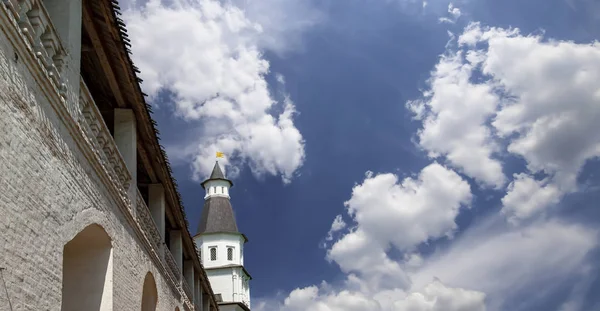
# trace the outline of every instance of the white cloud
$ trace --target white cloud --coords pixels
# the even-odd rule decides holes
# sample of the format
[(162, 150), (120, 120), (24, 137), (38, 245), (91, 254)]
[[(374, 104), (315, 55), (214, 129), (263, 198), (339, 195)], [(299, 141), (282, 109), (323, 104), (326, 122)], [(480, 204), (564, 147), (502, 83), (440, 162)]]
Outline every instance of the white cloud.
[[(507, 153), (523, 158), (527, 164), (527, 174), (545, 173), (548, 177), (544, 180), (520, 179), (511, 184), (510, 192), (505, 199), (507, 215), (515, 219), (534, 216), (556, 202), (565, 193), (576, 191), (576, 177), (587, 160), (600, 156), (600, 136), (594, 134), (600, 131), (600, 86), (596, 82), (600, 77), (600, 47), (599, 43), (585, 44), (547, 40), (535, 35), (523, 36), (518, 30), (483, 27), (477, 23), (471, 23), (457, 41), (458, 49), (449, 48), (432, 73), (423, 99), (409, 102), (408, 106), (424, 124), (419, 134), (419, 144), (433, 157), (443, 156), (464, 173), (486, 184), (499, 188), (506, 183), (499, 158), (504, 151), (499, 147), (507, 143)], [(517, 207), (513, 199), (521, 187), (528, 186), (531, 191), (533, 183), (546, 185), (537, 187), (543, 193), (530, 195), (527, 207)]]
[(449, 3), (448, 8), (448, 13), (449, 17), (443, 17), (439, 18), (439, 21), (443, 23), (447, 23), (454, 24), (462, 15), (462, 14), (461, 10), (452, 3)]
[[(523, 311), (530, 310), (531, 305), (552, 295), (563, 286), (569, 286), (564, 280), (578, 275), (584, 287), (595, 277), (589, 274), (588, 254), (597, 246), (598, 231), (575, 224), (568, 224), (555, 221), (531, 223), (522, 228), (505, 227), (501, 219), (493, 215), (468, 230), (448, 248), (439, 250), (424, 260), (417, 269), (409, 274), (411, 281), (409, 285), (403, 284), (395, 288), (365, 288), (353, 285), (365, 282), (365, 278), (350, 274), (346, 283), (336, 286), (324, 283), (320, 286), (311, 286), (294, 290), (282, 304), (273, 301), (257, 310), (262, 311), (273, 310), (360, 310), (377, 311), (381, 310), (408, 311), (475, 311), (488, 310), (493, 311), (508, 310)], [(532, 288), (536, 288), (536, 295), (522, 295)], [(360, 254), (349, 254), (352, 258), (360, 259)], [(570, 298), (565, 305), (574, 305)]]
[[(140, 9), (126, 11), (125, 16), (133, 42), (132, 48), (135, 62), (140, 68), (143, 87), (157, 105), (164, 105), (157, 102), (160, 91), (169, 90), (174, 96), (174, 112), (186, 122), (196, 122), (203, 125), (202, 135), (190, 143), (196, 145), (189, 156), (195, 170), (195, 177), (203, 178), (211, 171), (215, 150), (224, 151), (230, 158), (224, 162), (230, 166), (230, 176), (234, 175), (247, 162), (255, 175), (280, 175), (285, 183), (290, 181), (304, 161), (304, 139), (292, 121), (296, 110), (293, 103), (288, 97), (279, 104), (273, 97), (265, 79), (269, 72), (269, 62), (262, 56), (260, 42), (265, 35), (263, 26), (249, 19), (244, 11), (234, 5), (221, 3), (214, 0), (182, 1), (168, 6), (158, 0), (152, 0)], [(283, 105), (283, 112), (272, 116), (271, 111), (277, 105)]]
[[(434, 162), (423, 169), (417, 178), (407, 178), (399, 182), (398, 177), (392, 174), (383, 174), (374, 176), (371, 172), (367, 172), (364, 182), (354, 187), (351, 199), (345, 203), (348, 208), (348, 213), (356, 223), (355, 227), (332, 245), (327, 254), (327, 259), (338, 264), (342, 271), (348, 274), (347, 286), (358, 289), (365, 295), (376, 295), (385, 290), (409, 289), (410, 281), (406, 271), (418, 265), (421, 258), (417, 254), (407, 255), (407, 262), (403, 263), (393, 259), (386, 252), (391, 247), (404, 251), (411, 250), (416, 246), (429, 240), (452, 235), (456, 227), (455, 219), (461, 206), (468, 206), (471, 199), (470, 186), (454, 172)], [(337, 225), (337, 217), (332, 226)]]
[(502, 199), (502, 211), (511, 223), (516, 224), (521, 220), (530, 218), (546, 208), (546, 207), (559, 202), (561, 193), (557, 186), (546, 181), (539, 181), (528, 175), (524, 174), (516, 174), (513, 182), (509, 185), (507, 193)]
[[(488, 305), (491, 310), (507, 310), (501, 306), (507, 303), (519, 304), (514, 301), (521, 301), (523, 307), (512, 310), (528, 310), (527, 304), (544, 297), (563, 284), (563, 280), (580, 272), (587, 266), (587, 254), (597, 246), (597, 231), (579, 225), (562, 223), (558, 221), (536, 222), (521, 228), (506, 227), (497, 217), (493, 216), (469, 230), (446, 250), (429, 257), (417, 273), (412, 275), (413, 284), (415, 288), (425, 287), (434, 277), (449, 285), (468, 288), (488, 294)], [(532, 288), (538, 288), (537, 295), (525, 298), (521, 294)]]
[(311, 4), (311, 1), (299, 0), (263, 0), (259, 1), (249, 0), (231, 0), (235, 5), (244, 11), (245, 16), (249, 19), (261, 25), (263, 30), (260, 35), (257, 42), (260, 47), (276, 52), (280, 55), (284, 55), (292, 51), (296, 51), (303, 48), (302, 40), (303, 34), (319, 24), (326, 22), (328, 17), (323, 11), (318, 9)]
[(337, 292), (315, 286), (297, 289), (291, 292), (282, 305), (269, 308), (265, 306), (258, 311), (274, 310), (305, 311), (374, 311), (381, 310), (404, 311), (485, 311), (484, 294), (467, 290), (447, 287), (439, 281), (434, 281), (421, 291), (406, 294), (402, 292), (393, 292), (389, 294), (401, 296), (394, 299), (393, 303), (389, 305), (381, 304), (377, 299), (356, 291), (344, 290)]
[(509, 142), (508, 151), (527, 159), (529, 171), (553, 174), (557, 183), (564, 188), (574, 187), (577, 174), (587, 159), (600, 156), (600, 137), (596, 134), (600, 129), (600, 86), (597, 82), (600, 77), (600, 47), (599, 43), (589, 44), (577, 44), (570, 42), (542, 41), (541, 36), (522, 36), (517, 33), (490, 28), (484, 30), (482, 39), (490, 45), (483, 66), (483, 73), (493, 76), (495, 83), (511, 95), (510, 99), (505, 100), (493, 123), (494, 127), (502, 137), (517, 136)]
[(413, 292), (404, 299), (395, 302), (393, 310), (402, 311), (486, 311), (485, 300), (485, 294), (480, 292), (467, 290), (459, 288), (449, 288), (437, 280), (426, 286), (422, 292)]
[(346, 223), (344, 221), (342, 217), (342, 215), (337, 215), (333, 222), (329, 231), (326, 238), (326, 241), (330, 241), (333, 240), (333, 234), (345, 228), (346, 227)]
[[(401, 181), (393, 174), (374, 175), (368, 171), (364, 182), (354, 187), (351, 199), (346, 202), (348, 214), (356, 224), (333, 244), (327, 252), (327, 259), (339, 265), (346, 278), (341, 284), (326, 284), (295, 289), (282, 304), (271, 304), (273, 310), (358, 310), (433, 311), (530, 310), (532, 305), (553, 296), (575, 276), (583, 277), (574, 285), (584, 288), (591, 284), (589, 254), (598, 244), (598, 231), (582, 225), (560, 221), (553, 217), (534, 217), (560, 201), (562, 196), (576, 188), (576, 176), (586, 161), (600, 155), (600, 104), (600, 87), (597, 83), (600, 73), (600, 50), (598, 44), (546, 41), (537, 36), (522, 36), (517, 29), (506, 30), (471, 24), (448, 51), (436, 66), (423, 99), (410, 102), (408, 106), (423, 124), (418, 143), (434, 158), (445, 158), (449, 164), (483, 184), (500, 190), (506, 183), (501, 160), (508, 154), (521, 157), (527, 162), (526, 171), (515, 174), (502, 201), (502, 213), (478, 220), (451, 243), (427, 255), (419, 253), (417, 246), (443, 236), (451, 236), (456, 228), (455, 220), (461, 206), (468, 206), (471, 199), (469, 185), (453, 171), (439, 164), (433, 164), (423, 169), (418, 176)], [(574, 292), (562, 304), (563, 311), (581, 307), (581, 296)], [(529, 218), (519, 226), (507, 226), (504, 215), (514, 224)], [(536, 289), (535, 295), (526, 295), (532, 288)], [(337, 216), (332, 229), (340, 222)]]
[[(455, 221), (459, 207), (469, 204), (471, 196), (468, 184), (452, 171), (435, 163), (424, 168), (416, 178), (407, 178), (401, 182), (392, 174), (374, 175), (368, 171), (364, 182), (354, 187), (351, 199), (347, 201), (348, 213), (356, 223), (351, 231), (336, 241), (327, 252), (327, 259), (339, 265), (346, 278), (344, 282), (335, 285), (326, 283), (295, 289), (283, 302), (271, 301), (259, 305), (258, 311), (293, 310), (330, 311), (334, 310), (403, 311), (495, 311), (506, 310), (525, 311), (539, 299), (552, 295), (559, 286), (565, 285), (564, 280), (574, 275), (584, 275), (588, 265), (588, 253), (596, 247), (598, 232), (584, 226), (565, 223), (556, 220), (529, 222), (518, 227), (507, 226), (500, 214), (492, 214), (469, 228), (450, 244), (426, 256), (419, 254), (414, 247), (430, 240), (451, 234), (456, 227)], [(535, 296), (521, 297), (529, 288), (538, 288)], [(393, 259), (388, 252), (392, 248), (404, 255)], [(332, 224), (332, 228), (342, 228), (339, 214)], [(517, 180), (531, 183), (525, 176), (518, 176)], [(528, 204), (542, 198), (529, 199)], [(533, 186), (544, 187), (536, 182)]]
[(470, 53), (465, 57), (462, 52), (443, 56), (432, 73), (429, 82), (430, 90), (424, 91), (424, 99), (408, 102), (408, 108), (415, 113), (416, 118), (422, 120), (423, 127), (418, 134), (420, 146), (429, 152), (429, 156), (433, 158), (445, 156), (452, 165), (460, 169), (466, 174), (490, 186), (501, 187), (505, 182), (501, 162), (491, 156), (498, 149), (492, 137), (492, 133), (485, 123), (493, 114), (498, 104), (498, 97), (492, 90), (492, 86), (485, 84), (475, 84), (471, 82), (473, 68), (478, 65), (478, 58), (476, 54)]
[(422, 169), (417, 179), (406, 178), (400, 182), (395, 174), (382, 174), (366, 178), (363, 183), (354, 187), (351, 198), (345, 204), (348, 208), (348, 212), (358, 224), (358, 232), (362, 231), (372, 239), (384, 247), (390, 243), (401, 249), (409, 249), (432, 238), (438, 238), (451, 235), (456, 226), (454, 219), (458, 213), (461, 206), (469, 206), (471, 198), (470, 186), (456, 173), (437, 163), (433, 163)]

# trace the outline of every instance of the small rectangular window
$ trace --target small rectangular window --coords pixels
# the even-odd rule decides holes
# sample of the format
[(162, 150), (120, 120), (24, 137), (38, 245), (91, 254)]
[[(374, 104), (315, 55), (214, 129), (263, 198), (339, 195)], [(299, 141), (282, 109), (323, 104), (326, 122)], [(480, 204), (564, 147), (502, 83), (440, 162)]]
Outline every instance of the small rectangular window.
[(217, 259), (217, 248), (215, 247), (211, 247), (210, 250), (210, 257), (211, 261), (216, 261)]
[(233, 261), (233, 257), (234, 249), (233, 247), (228, 247), (227, 252), (227, 257), (229, 261)]

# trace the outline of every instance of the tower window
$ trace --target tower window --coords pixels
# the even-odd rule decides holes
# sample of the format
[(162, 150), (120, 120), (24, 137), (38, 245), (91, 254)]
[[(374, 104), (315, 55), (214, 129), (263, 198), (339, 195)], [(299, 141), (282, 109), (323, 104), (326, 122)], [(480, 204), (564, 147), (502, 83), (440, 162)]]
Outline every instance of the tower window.
[(221, 189), (221, 193), (224, 194), (225, 192), (224, 193), (224, 188), (222, 185)]
[(211, 247), (210, 250), (210, 257), (211, 261), (216, 261), (217, 259), (217, 248), (215, 247)]
[(233, 261), (233, 256), (234, 248), (232, 247), (228, 247), (227, 250), (227, 257), (228, 261)]

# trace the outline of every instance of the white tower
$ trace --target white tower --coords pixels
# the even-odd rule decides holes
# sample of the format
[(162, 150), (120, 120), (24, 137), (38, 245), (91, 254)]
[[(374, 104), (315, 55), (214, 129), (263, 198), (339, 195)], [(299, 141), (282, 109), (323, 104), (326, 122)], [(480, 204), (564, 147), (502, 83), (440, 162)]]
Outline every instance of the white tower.
[(202, 214), (197, 233), (194, 239), (212, 288), (218, 300), (220, 294), (219, 309), (223, 311), (243, 310), (250, 311), (250, 295), (249, 282), (252, 278), (244, 267), (243, 247), (247, 240), (246, 236), (238, 231), (233, 210), (230, 202), (229, 189), (234, 185), (231, 181), (226, 179), (217, 161), (214, 167), (210, 177), (201, 184), (206, 192)]

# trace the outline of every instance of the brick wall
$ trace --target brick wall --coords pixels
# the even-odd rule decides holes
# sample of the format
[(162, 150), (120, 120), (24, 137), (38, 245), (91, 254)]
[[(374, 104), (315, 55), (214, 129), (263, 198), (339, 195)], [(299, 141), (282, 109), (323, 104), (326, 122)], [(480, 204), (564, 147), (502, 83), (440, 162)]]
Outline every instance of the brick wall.
[[(54, 110), (42, 90), (25, 65), (26, 57), (17, 53), (3, 31), (0, 20), (0, 267), (6, 268), (3, 273), (8, 293), (14, 310), (60, 310), (61, 304), (63, 246), (79, 232), (89, 225), (95, 223), (103, 227), (111, 239), (113, 256), (113, 310), (140, 310), (143, 284), (145, 275), (149, 271), (155, 276), (158, 293), (158, 310), (174, 310), (178, 306), (183, 308), (160, 272), (156, 268), (124, 216), (117, 207), (110, 195)], [(0, 310), (9, 310), (6, 295), (0, 281)]]

